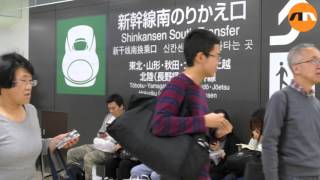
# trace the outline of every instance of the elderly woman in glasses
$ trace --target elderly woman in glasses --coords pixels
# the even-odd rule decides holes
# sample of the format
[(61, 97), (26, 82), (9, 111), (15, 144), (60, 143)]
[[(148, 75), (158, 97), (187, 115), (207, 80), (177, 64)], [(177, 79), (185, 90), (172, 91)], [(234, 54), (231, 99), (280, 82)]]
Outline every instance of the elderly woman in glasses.
[[(28, 180), (35, 179), (35, 163), (37, 158), (41, 152), (45, 153), (54, 151), (58, 142), (62, 140), (67, 134), (62, 134), (50, 139), (41, 139), (40, 127), (36, 109), (33, 105), (29, 104), (31, 97), (32, 87), (37, 85), (37, 81), (33, 79), (34, 70), (30, 62), (19, 54), (15, 53), (1, 55), (0, 60), (0, 179), (11, 179)], [(69, 141), (64, 147), (65, 148), (71, 147), (78, 142), (79, 138), (76, 138)]]

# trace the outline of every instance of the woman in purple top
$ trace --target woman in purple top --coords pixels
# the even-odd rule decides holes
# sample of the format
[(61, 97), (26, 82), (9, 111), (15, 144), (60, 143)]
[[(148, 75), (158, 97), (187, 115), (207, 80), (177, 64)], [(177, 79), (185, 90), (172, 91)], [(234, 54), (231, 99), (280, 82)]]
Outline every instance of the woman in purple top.
[[(209, 113), (208, 110), (208, 105), (205, 91), (202, 89), (201, 84), (205, 77), (211, 77), (215, 75), (220, 57), (220, 41), (218, 37), (208, 30), (201, 29), (197, 29), (190, 32), (186, 37), (184, 41), (184, 53), (187, 65), (187, 68), (180, 74), (172, 79), (162, 91), (158, 98), (156, 109), (153, 119), (152, 126), (153, 133), (158, 136), (175, 136), (184, 134), (205, 133), (207, 132), (208, 128), (217, 128), (216, 136), (220, 137), (230, 133), (232, 129), (232, 125), (224, 118), (223, 114)], [(204, 164), (202, 171), (199, 173), (198, 180), (206, 180), (210, 179), (209, 173), (209, 155), (208, 157), (208, 163)], [(180, 116), (180, 107), (185, 99), (189, 106), (189, 116), (185, 117)]]

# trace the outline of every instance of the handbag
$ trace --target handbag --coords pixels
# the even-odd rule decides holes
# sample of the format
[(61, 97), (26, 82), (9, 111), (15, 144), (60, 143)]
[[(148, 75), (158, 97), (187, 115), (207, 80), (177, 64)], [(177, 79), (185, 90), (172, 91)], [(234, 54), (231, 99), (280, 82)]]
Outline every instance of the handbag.
[[(107, 128), (108, 133), (121, 144), (124, 148), (130, 152), (142, 162), (158, 173), (170, 179), (177, 179), (192, 180), (197, 179), (204, 164), (209, 161), (208, 144), (206, 143), (205, 134), (189, 135), (183, 135), (172, 137), (159, 137), (154, 135), (151, 131), (151, 124), (156, 102), (156, 97), (143, 95), (136, 95), (131, 98), (131, 103), (129, 104), (128, 111), (118, 118)], [(180, 112), (183, 112), (187, 102), (184, 101)]]
[(57, 159), (62, 165), (63, 170), (57, 170), (57, 169), (53, 160), (50, 152), (48, 148), (48, 156), (51, 173), (51, 175), (44, 177), (46, 178), (50, 176), (52, 176), (52, 180), (85, 180), (85, 173), (80, 166), (81, 165), (75, 164), (69, 164), (67, 166), (59, 149), (56, 149), (56, 153), (55, 154)]
[(226, 162), (226, 166), (231, 172), (235, 173), (237, 177), (242, 177), (244, 174), (247, 163), (254, 161), (257, 162), (257, 161), (261, 161), (261, 153), (262, 152), (253, 150), (245, 149), (240, 150), (242, 151), (227, 156)]

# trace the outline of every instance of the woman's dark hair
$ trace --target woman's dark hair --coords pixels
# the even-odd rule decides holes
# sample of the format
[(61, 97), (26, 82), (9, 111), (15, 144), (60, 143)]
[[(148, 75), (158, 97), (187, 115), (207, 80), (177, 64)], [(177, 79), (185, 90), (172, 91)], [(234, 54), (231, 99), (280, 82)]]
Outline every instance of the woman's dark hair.
[(202, 29), (194, 29), (188, 34), (184, 40), (184, 53), (186, 61), (188, 67), (190, 67), (194, 65), (194, 59), (196, 56), (198, 52), (203, 52), (208, 57), (209, 53), (213, 48), (215, 44), (220, 44), (220, 39), (212, 32), (208, 30)]
[(12, 88), (14, 85), (13, 81), (15, 80), (15, 73), (17, 69), (22, 68), (29, 72), (33, 77), (34, 73), (34, 70), (32, 64), (25, 58), (19, 54), (17, 53), (7, 53), (9, 54), (5, 54), (1, 55), (0, 60), (0, 88)]
[(265, 109), (263, 108), (261, 108), (257, 110), (252, 114), (250, 121), (250, 130), (252, 131), (256, 129), (260, 130), (262, 134), (263, 128), (263, 122), (265, 113)]
[(118, 94), (113, 94), (109, 96), (108, 95), (106, 102), (107, 104), (113, 102), (114, 102), (120, 107), (122, 104), (124, 107), (124, 101), (122, 97)]

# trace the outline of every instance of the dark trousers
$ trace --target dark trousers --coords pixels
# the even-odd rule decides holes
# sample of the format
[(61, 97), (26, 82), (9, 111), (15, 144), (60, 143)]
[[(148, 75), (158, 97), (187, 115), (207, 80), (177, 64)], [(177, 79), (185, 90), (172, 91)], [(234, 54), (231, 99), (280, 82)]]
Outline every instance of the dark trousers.
[(133, 161), (129, 159), (123, 159), (116, 157), (118, 158), (111, 158), (107, 160), (105, 164), (106, 170), (106, 176), (115, 179), (126, 179), (130, 178), (130, 172), (133, 166), (137, 165), (141, 163), (138, 161)]

